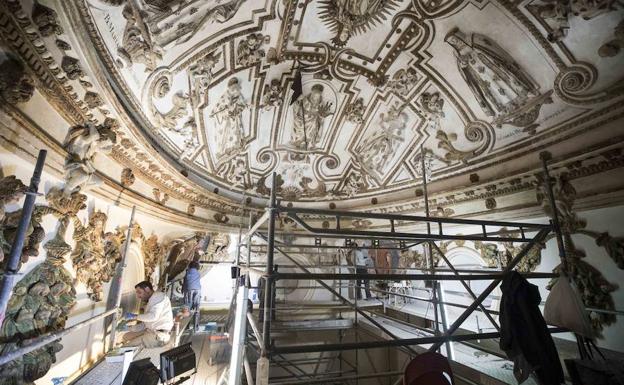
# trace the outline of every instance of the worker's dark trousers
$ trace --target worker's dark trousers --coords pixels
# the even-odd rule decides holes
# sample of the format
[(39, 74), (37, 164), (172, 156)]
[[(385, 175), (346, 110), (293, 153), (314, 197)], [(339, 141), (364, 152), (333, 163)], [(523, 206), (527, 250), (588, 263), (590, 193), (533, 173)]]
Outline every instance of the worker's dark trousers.
[[(360, 299), (362, 298), (361, 287), (363, 283), (365, 287), (366, 300), (372, 297), (370, 290), (369, 291), (370, 285), (370, 281), (368, 280), (362, 280), (358, 279), (356, 283), (357, 285), (357, 298)], [(368, 272), (367, 268), (365, 267), (358, 267), (360, 266), (356, 267), (356, 273), (359, 274), (367, 274)]]
[(190, 290), (185, 293), (185, 303), (186, 305), (192, 313), (194, 318), (194, 324), (195, 331), (199, 325), (200, 318), (199, 315), (199, 308), (201, 297), (201, 292), (198, 290)]

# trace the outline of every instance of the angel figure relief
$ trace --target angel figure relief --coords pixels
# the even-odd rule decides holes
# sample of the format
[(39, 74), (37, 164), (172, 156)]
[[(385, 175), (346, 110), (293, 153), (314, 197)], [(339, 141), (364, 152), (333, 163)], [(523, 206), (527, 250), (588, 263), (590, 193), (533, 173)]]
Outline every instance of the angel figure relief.
[(379, 120), (379, 127), (361, 141), (355, 148), (355, 158), (364, 170), (370, 175), (379, 180), (382, 176), (386, 167), (396, 151), (399, 145), (405, 140), (404, 133), (408, 120), (407, 116), (403, 111), (404, 105), (395, 104), (388, 109), (387, 113), (381, 113)]
[(75, 126), (70, 129), (64, 141), (64, 147), (68, 153), (65, 162), (65, 185), (62, 192), (66, 195), (70, 195), (73, 192), (81, 190), (88, 186), (96, 185), (101, 183), (101, 178), (96, 175), (96, 170), (94, 162), (97, 153), (104, 154), (110, 153), (116, 141), (116, 134), (109, 125), (105, 124), (96, 126), (90, 122), (85, 125)]
[(237, 49), (237, 63), (242, 66), (247, 66), (252, 65), (260, 61), (266, 55), (265, 50), (261, 47), (268, 42), (269, 37), (265, 38), (261, 33), (252, 33), (242, 40), (240, 42)]
[(208, 91), (213, 78), (213, 70), (221, 57), (221, 52), (217, 52), (213, 51), (206, 55), (189, 68), (189, 76), (193, 92), (190, 94), (194, 105), (201, 109), (209, 104)]

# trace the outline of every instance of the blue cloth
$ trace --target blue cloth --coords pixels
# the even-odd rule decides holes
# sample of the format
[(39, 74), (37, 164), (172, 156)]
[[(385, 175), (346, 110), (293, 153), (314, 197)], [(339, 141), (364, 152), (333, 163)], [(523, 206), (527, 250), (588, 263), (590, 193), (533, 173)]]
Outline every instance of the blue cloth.
[(185, 292), (193, 290), (201, 291), (201, 278), (200, 274), (198, 270), (194, 268), (189, 268), (186, 272), (185, 279), (185, 283), (184, 288)]
[(131, 320), (136, 319), (137, 315), (138, 314), (127, 312), (124, 313), (124, 318), (128, 320)]

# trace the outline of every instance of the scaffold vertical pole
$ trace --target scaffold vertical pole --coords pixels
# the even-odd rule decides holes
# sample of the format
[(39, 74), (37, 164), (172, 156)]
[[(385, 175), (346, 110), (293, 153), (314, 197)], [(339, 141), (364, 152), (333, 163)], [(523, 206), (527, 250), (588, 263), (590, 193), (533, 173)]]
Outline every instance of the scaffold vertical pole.
[[(430, 212), (428, 200), (428, 189), (424, 147), (423, 149), (422, 143), (420, 147), (421, 157), (421, 169), (423, 181), (423, 192), (425, 207), (425, 213), (426, 217), (430, 217)], [(432, 291), (434, 311), (435, 334), (439, 336), (439, 322), (438, 303), (441, 296), (441, 289), (438, 281), (434, 280), (432, 283)], [(435, 275), (435, 261), (433, 257), (433, 251), (431, 241), (428, 241), (426, 249), (425, 247), (426, 260), (431, 273)], [(446, 314), (444, 306), (440, 306), (440, 311), (441, 309), (440, 315), (442, 319), (443, 329), (445, 333), (447, 329), (447, 323)], [(452, 352), (450, 342), (446, 341), (445, 345), (449, 359), (452, 359)], [(427, 234), (431, 235), (431, 227), (430, 222), (427, 222)]]
[(228, 384), (235, 385), (240, 385), (241, 381), (242, 372), (245, 349), (245, 341), (247, 328), (248, 288), (246, 284), (242, 284), (239, 276), (236, 280), (238, 287), (235, 310), (236, 314), (234, 322), (234, 332), (232, 338), (232, 353), (230, 358), (229, 377)]
[(559, 220), (559, 215), (553, 190), (552, 181), (549, 172), (548, 165), (548, 161), (551, 160), (552, 156), (549, 152), (545, 151), (540, 153), (540, 157), (544, 174), (544, 182), (548, 196), (549, 203), (551, 208), (552, 221), (552, 226), (556, 236), (559, 255), (562, 265), (563, 270), (567, 275), (568, 269), (564, 243)]
[(19, 264), (26, 235), (34, 209), (40, 181), (47, 154), (47, 150), (40, 150), (38, 156), (34, 171), (27, 191), (20, 219), (9, 255), (5, 265), (0, 290), (0, 326), (5, 318), (6, 309), (13, 289), (15, 275), (17, 274)]
[[(136, 206), (133, 206), (128, 227), (126, 234), (126, 238), (123, 252), (115, 278), (112, 283), (112, 292), (115, 293), (115, 308), (120, 308), (122, 293), (121, 291), (123, 275), (126, 265), (127, 256), (129, 252), (132, 236), (132, 232), (134, 225), (134, 219), (136, 210)], [(116, 335), (116, 331), (120, 316), (118, 313), (114, 313), (111, 326), (110, 349), (113, 349), (115, 345)]]
[(277, 206), (276, 190), (277, 182), (275, 173), (273, 173), (269, 212), (268, 233), (267, 257), (265, 285), (264, 315), (263, 322), (263, 328), (264, 350), (261, 355), (267, 358), (270, 347), (270, 325), (272, 313), (272, 305), (274, 301), (272, 297), (274, 292), (272, 288), (273, 286), (273, 281), (272, 277), (274, 273), (274, 249), (275, 225)]

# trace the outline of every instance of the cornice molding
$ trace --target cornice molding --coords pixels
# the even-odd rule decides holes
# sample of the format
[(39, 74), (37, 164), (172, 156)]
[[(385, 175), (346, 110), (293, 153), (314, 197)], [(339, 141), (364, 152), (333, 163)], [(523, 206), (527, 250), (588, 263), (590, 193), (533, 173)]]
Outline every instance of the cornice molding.
[[(17, 126), (0, 125), (0, 140), (3, 146), (11, 150), (17, 155), (25, 160), (34, 164), (39, 148), (32, 147), (26, 148), (25, 143), (32, 144), (33, 140), (27, 140), (25, 132), (31, 135), (43, 144), (51, 154), (48, 155), (48, 160), (46, 164), (46, 171), (56, 178), (62, 180), (64, 173), (62, 163), (56, 164), (56, 159), (65, 159), (67, 153), (60, 143), (39, 127), (19, 110), (15, 107), (4, 103), (0, 108)], [(209, 228), (219, 231), (236, 228), (238, 224), (234, 223), (226, 225), (218, 223), (211, 218), (202, 218), (164, 205), (150, 197), (123, 186), (119, 182), (98, 171), (97, 175), (105, 181), (105, 186), (96, 187), (88, 192), (114, 204), (129, 207), (136, 205), (140, 207), (141, 211), (160, 219), (169, 221), (183, 225), (188, 225), (198, 230)], [(198, 203), (199, 207), (210, 209), (202, 204)], [(172, 194), (178, 195), (175, 191), (171, 190)], [(167, 185), (161, 186), (169, 190)], [(150, 182), (149, 178), (144, 181)], [(109, 193), (112, 189), (114, 194)], [(141, 173), (141, 177), (146, 177)]]

